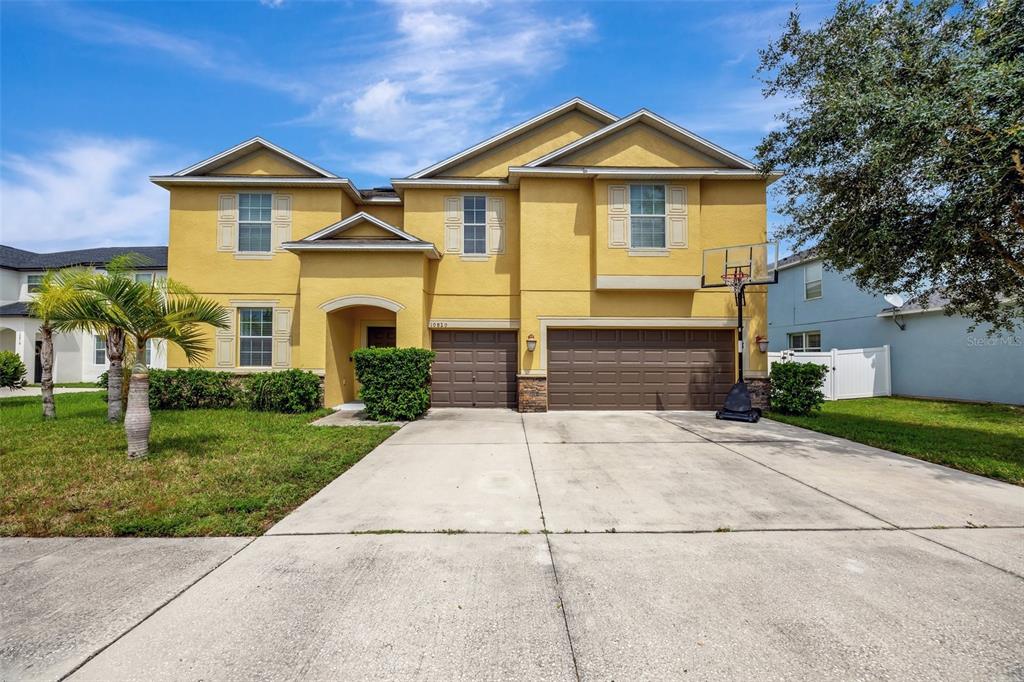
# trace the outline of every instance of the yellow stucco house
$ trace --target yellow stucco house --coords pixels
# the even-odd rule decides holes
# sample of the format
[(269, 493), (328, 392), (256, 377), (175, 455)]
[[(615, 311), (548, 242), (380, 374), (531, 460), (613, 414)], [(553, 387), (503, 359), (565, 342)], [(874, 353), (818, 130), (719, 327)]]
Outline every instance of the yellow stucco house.
[[(438, 352), (431, 376), (434, 406), (516, 406), (524, 412), (551, 409), (712, 409), (718, 407), (736, 377), (740, 341), (748, 383), (766, 377), (767, 362), (755, 339), (767, 336), (765, 288), (748, 290), (745, 339), (737, 339), (736, 308), (728, 289), (701, 289), (702, 254), (707, 248), (766, 241), (766, 187), (774, 178), (760, 175), (750, 162), (644, 109), (621, 118), (576, 98), (382, 189), (368, 190), (257, 137), (174, 174), (151, 179), (170, 192), (168, 275), (233, 309), (232, 328), (216, 332), (208, 367), (238, 373), (295, 367), (323, 374), (327, 406), (356, 401), (358, 388), (350, 355), (354, 348), (370, 345), (420, 346)], [(172, 367), (188, 364), (173, 348), (167, 363)]]

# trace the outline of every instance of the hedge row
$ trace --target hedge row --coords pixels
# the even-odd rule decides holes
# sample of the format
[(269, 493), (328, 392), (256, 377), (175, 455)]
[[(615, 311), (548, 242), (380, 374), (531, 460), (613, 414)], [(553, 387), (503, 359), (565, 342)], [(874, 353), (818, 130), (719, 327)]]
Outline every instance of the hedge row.
[(356, 375), (361, 385), (360, 395), (365, 407), (365, 413), (369, 418), (379, 421), (413, 420), (425, 413), (430, 404), (430, 368), (436, 353), (429, 350), (418, 348), (386, 348), (372, 347), (357, 349), (352, 353)]
[[(322, 388), (320, 378), (311, 373), (295, 369), (254, 374), (245, 377), (240, 381), (228, 373), (196, 368), (167, 370), (151, 369), (149, 373), (149, 400), (151, 409), (209, 409), (243, 407), (251, 410), (290, 413), (301, 413), (313, 411), (322, 407)], [(98, 380), (99, 386), (106, 387), (106, 371)]]

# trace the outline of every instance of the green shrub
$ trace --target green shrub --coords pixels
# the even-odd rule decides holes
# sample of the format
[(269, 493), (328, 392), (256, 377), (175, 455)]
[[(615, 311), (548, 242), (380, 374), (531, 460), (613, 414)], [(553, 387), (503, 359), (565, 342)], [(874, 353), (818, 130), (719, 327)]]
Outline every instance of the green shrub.
[(169, 370), (151, 369), (149, 373), (149, 400), (151, 409), (175, 409), (226, 408), (234, 406), (239, 401), (240, 391), (230, 375), (223, 372), (196, 368)]
[(367, 417), (379, 421), (413, 420), (425, 413), (430, 403), (429, 379), (431, 365), (435, 355), (432, 351), (418, 348), (361, 348), (353, 352), (356, 375), (361, 384), (360, 397), (364, 401)]
[(824, 400), (824, 395), (821, 389), (829, 368), (815, 363), (777, 362), (772, 365), (770, 373), (770, 405), (772, 411), (795, 415), (807, 415), (816, 410), (820, 410)]
[(244, 402), (250, 410), (289, 413), (304, 413), (319, 409), (322, 405), (322, 387), (320, 378), (311, 372), (294, 369), (283, 371), (265, 372), (248, 376), (244, 381)]
[(9, 351), (0, 351), (0, 388), (19, 389), (25, 385), (26, 369), (24, 364), (21, 359), (16, 353)]
[(96, 381), (98, 387), (106, 389), (108, 386), (108, 382), (109, 370), (106, 370), (100, 374)]

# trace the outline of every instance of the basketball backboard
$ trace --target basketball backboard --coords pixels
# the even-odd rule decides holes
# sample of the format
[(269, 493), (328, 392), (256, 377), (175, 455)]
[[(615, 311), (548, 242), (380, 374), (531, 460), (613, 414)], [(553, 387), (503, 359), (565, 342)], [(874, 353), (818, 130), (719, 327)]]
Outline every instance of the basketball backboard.
[(764, 242), (704, 249), (703, 255), (701, 288), (732, 287), (734, 279), (740, 278), (746, 285), (761, 284), (771, 284), (777, 281), (776, 267), (778, 260), (778, 242)]

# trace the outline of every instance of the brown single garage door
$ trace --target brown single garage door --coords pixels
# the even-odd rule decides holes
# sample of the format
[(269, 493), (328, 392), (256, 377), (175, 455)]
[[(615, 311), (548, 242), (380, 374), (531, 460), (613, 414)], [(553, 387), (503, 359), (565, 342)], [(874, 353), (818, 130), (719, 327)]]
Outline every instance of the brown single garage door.
[(436, 354), (431, 373), (431, 402), (434, 407), (514, 407), (517, 401), (516, 380), (518, 344), (516, 331), (446, 331), (432, 331), (432, 348)]
[(553, 329), (548, 331), (548, 400), (550, 409), (719, 409), (734, 381), (735, 331), (729, 330), (582, 329)]

